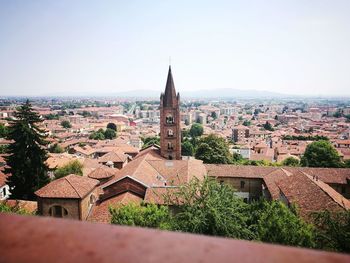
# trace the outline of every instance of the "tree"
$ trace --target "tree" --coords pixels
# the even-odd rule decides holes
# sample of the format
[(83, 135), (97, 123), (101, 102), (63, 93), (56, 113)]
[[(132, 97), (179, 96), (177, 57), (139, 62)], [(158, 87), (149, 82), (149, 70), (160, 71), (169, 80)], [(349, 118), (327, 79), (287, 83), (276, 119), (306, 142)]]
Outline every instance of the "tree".
[(211, 116), (214, 120), (217, 119), (217, 115), (216, 112), (211, 112)]
[(56, 143), (54, 144), (48, 149), (50, 153), (63, 153), (64, 151), (64, 149), (58, 144)]
[(78, 160), (75, 160), (71, 161), (65, 165), (57, 169), (56, 170), (54, 173), (56, 179), (63, 177), (70, 174), (83, 175), (83, 171), (82, 170), (83, 166)]
[(217, 236), (222, 236), (250, 240), (254, 238), (254, 234), (249, 229), (248, 224), (248, 213), (245, 213), (249, 205), (243, 202), (243, 200), (236, 195), (232, 188), (225, 184), (221, 185), (213, 178), (206, 177), (203, 181), (195, 178), (189, 183), (182, 186), (175, 192), (170, 192), (164, 197), (167, 203), (178, 208), (178, 212), (173, 215), (172, 225), (172, 229), (178, 231), (194, 233)]
[(107, 130), (108, 128), (113, 130), (116, 131), (117, 131), (117, 127), (116, 124), (112, 123), (108, 123), (107, 126)]
[(213, 134), (203, 138), (198, 142), (198, 146), (196, 150), (195, 157), (198, 159), (203, 160), (204, 163), (219, 163), (226, 164), (231, 163), (231, 158), (228, 145), (224, 139), (217, 136)]
[(316, 240), (317, 238), (318, 247), (323, 249), (342, 252), (350, 253), (350, 210), (347, 211), (331, 212), (328, 210), (313, 214), (314, 219), (314, 223), (317, 228), (317, 232)]
[(61, 126), (66, 129), (68, 129), (72, 127), (71, 123), (69, 121), (65, 120), (64, 119), (61, 123)]
[(193, 123), (191, 127), (189, 132), (192, 138), (193, 137), (199, 137), (203, 135), (203, 127), (202, 125), (198, 123)]
[(270, 123), (271, 122), (266, 121), (266, 122), (263, 126), (264, 129), (270, 131), (274, 131), (274, 129)]
[(194, 152), (194, 148), (190, 141), (184, 141), (181, 146), (181, 154), (184, 156), (193, 156)]
[(29, 215), (32, 214), (23, 209), (18, 206), (19, 205), (11, 206), (7, 205), (5, 200), (5, 202), (0, 202), (0, 213), (13, 213), (23, 215)]
[(238, 153), (234, 152), (232, 156), (233, 163), (237, 164), (241, 164), (241, 162), (243, 159), (242, 155)]
[(296, 158), (293, 157), (290, 157), (286, 158), (286, 159), (282, 161), (282, 165), (285, 166), (290, 166), (295, 167), (300, 166), (300, 161)]
[(349, 160), (345, 160), (344, 163), (344, 168), (350, 168), (350, 160), (348, 159)]
[(9, 131), (7, 138), (13, 141), (8, 147), (7, 152), (9, 155), (5, 157), (6, 162), (8, 167), (5, 168), (5, 174), (12, 174), (8, 178), (8, 184), (11, 188), (11, 198), (15, 199), (34, 200), (36, 199), (34, 192), (48, 183), (50, 180), (47, 174), (48, 168), (46, 164), (46, 161), (48, 157), (45, 147), (47, 145), (45, 131), (38, 126), (43, 122), (38, 114), (38, 113), (34, 111), (28, 99), (25, 104), (18, 108), (14, 114), (15, 118), (10, 124)]
[(111, 223), (113, 224), (134, 226), (149, 227), (153, 228), (168, 229), (169, 227), (170, 215), (167, 206), (158, 206), (154, 204), (140, 204), (130, 203), (125, 206), (121, 205), (114, 207), (113, 206), (109, 207), (109, 211), (111, 215)]
[(342, 117), (342, 112), (340, 110), (336, 111), (333, 115), (333, 117), (338, 118)]
[(105, 136), (104, 131), (103, 129), (99, 129), (98, 131), (94, 131), (94, 132), (90, 134), (89, 139), (98, 140), (105, 140)]
[(245, 126), (250, 126), (251, 124), (252, 123), (248, 120), (243, 120), (245, 121), (241, 124)]
[(143, 147), (142, 147), (143, 149), (148, 147), (148, 146), (156, 144), (156, 145), (160, 145), (160, 137), (156, 136), (150, 137), (142, 138), (143, 143)]
[(289, 208), (281, 202), (277, 201), (270, 202), (262, 200), (249, 204), (245, 203), (235, 192), (231, 187), (226, 184), (220, 184), (213, 178), (207, 177), (202, 180), (194, 177), (191, 181), (177, 188), (171, 188), (164, 194), (161, 197), (168, 206), (177, 208), (170, 213), (168, 208), (164, 206), (158, 206), (154, 204), (129, 204), (125, 206), (118, 205), (109, 209), (112, 216), (112, 223), (136, 226), (153, 227), (175, 231), (187, 232), (201, 234), (267, 242), (287, 245), (291, 245), (309, 247), (315, 247), (315, 235), (314, 228), (310, 225), (306, 224), (298, 215), (294, 207)]
[(8, 133), (8, 129), (4, 124), (0, 123), (0, 138), (4, 138), (6, 137)]
[(342, 167), (342, 163), (339, 154), (329, 141), (319, 140), (321, 141), (317, 141), (313, 142), (307, 146), (304, 154), (301, 159), (301, 165), (303, 166), (314, 167)]
[(290, 210), (286, 205), (281, 202), (275, 201), (270, 202), (266, 201), (258, 201), (250, 205), (251, 212), (250, 222), (249, 220), (250, 228), (256, 235), (256, 239), (265, 242), (288, 245), (307, 247), (315, 247), (315, 240), (314, 231), (311, 225), (306, 224), (297, 214), (296, 210), (293, 206)]
[(104, 133), (105, 140), (106, 139), (112, 139), (116, 138), (116, 131), (110, 128), (107, 128)]

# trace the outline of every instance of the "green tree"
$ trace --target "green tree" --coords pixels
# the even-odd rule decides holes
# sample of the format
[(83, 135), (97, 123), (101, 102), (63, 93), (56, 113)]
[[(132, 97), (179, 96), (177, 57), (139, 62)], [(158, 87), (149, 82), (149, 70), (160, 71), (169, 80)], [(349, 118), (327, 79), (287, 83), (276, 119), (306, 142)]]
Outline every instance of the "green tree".
[(0, 145), (0, 154), (5, 154), (7, 150), (8, 146), (9, 145)]
[(342, 117), (342, 112), (340, 110), (336, 111), (333, 115), (333, 117), (338, 118)]
[(71, 123), (69, 121), (65, 120), (64, 119), (61, 123), (61, 126), (66, 129), (68, 129), (72, 127)]
[(242, 124), (245, 126), (250, 126), (251, 124), (252, 123), (248, 120), (244, 120), (244, 122)]
[(107, 130), (108, 128), (113, 130), (116, 131), (117, 131), (117, 127), (115, 123), (108, 123), (107, 126)]
[(194, 148), (190, 141), (184, 141), (181, 146), (181, 154), (184, 156), (193, 156), (194, 152)]
[(191, 127), (189, 133), (191, 136), (192, 137), (199, 137), (203, 135), (203, 127), (202, 125), (198, 123), (193, 123)]
[(8, 129), (4, 124), (0, 123), (0, 138), (4, 138), (6, 137), (8, 133)]
[(48, 168), (46, 164), (46, 161), (48, 157), (45, 147), (47, 145), (45, 131), (38, 126), (43, 122), (38, 114), (38, 113), (34, 111), (28, 100), (27, 102), (17, 109), (18, 110), (14, 113), (15, 119), (10, 123), (9, 132), (7, 138), (13, 141), (8, 147), (7, 152), (9, 155), (5, 157), (6, 162), (8, 167), (5, 168), (5, 174), (12, 174), (8, 178), (8, 184), (11, 188), (11, 198), (16, 199), (34, 200), (35, 196), (34, 192), (45, 185), (50, 181), (47, 174)]
[(217, 236), (221, 236), (244, 239), (254, 239), (254, 234), (248, 229), (248, 213), (246, 213), (248, 206), (243, 200), (236, 195), (232, 188), (225, 184), (222, 185), (212, 178), (207, 177), (201, 181), (195, 178), (189, 183), (182, 186), (177, 190), (164, 197), (167, 202), (173, 206), (178, 207), (178, 211), (173, 216), (172, 225), (172, 229), (178, 231)]
[(270, 123), (271, 122), (266, 121), (266, 122), (263, 126), (264, 129), (270, 131), (274, 131), (274, 129)]
[(211, 116), (214, 120), (217, 119), (217, 115), (216, 112), (211, 112)]
[(315, 241), (314, 230), (312, 226), (307, 224), (298, 216), (295, 208), (289, 208), (281, 202), (274, 201), (270, 202), (266, 201), (258, 201), (250, 205), (251, 212), (250, 213), (250, 229), (257, 235), (256, 239), (264, 242), (296, 246), (309, 247), (311, 248), (315, 246)]
[(63, 177), (70, 174), (83, 175), (83, 171), (82, 170), (83, 166), (78, 160), (74, 160), (61, 167), (56, 169), (54, 173), (56, 179)]
[(106, 139), (112, 139), (116, 138), (116, 131), (112, 129), (108, 128), (107, 128), (104, 133), (105, 140)]
[(0, 202), (0, 213), (13, 213), (23, 215), (28, 215), (32, 214), (30, 213), (25, 210), (21, 208), (17, 205), (13, 207), (12, 206), (8, 206), (5, 202)]
[(347, 211), (331, 212), (327, 210), (314, 214), (314, 223), (317, 228), (317, 242), (319, 248), (334, 251), (345, 252), (350, 253), (350, 210)]
[(105, 140), (105, 136), (104, 131), (103, 129), (99, 129), (98, 131), (95, 131), (90, 134), (89, 139), (96, 140)]
[(198, 146), (196, 150), (195, 157), (198, 159), (203, 160), (204, 163), (219, 163), (226, 164), (231, 163), (231, 158), (232, 158), (230, 154), (228, 145), (224, 139), (217, 136), (213, 134), (203, 138), (198, 142)]
[(300, 161), (296, 158), (293, 157), (289, 157), (287, 158), (284, 160), (283, 160), (281, 164), (284, 166), (290, 166), (295, 167), (300, 166)]
[(153, 136), (150, 137), (142, 138), (143, 143), (143, 147), (142, 147), (143, 149), (148, 147), (149, 146), (154, 144), (159, 145), (160, 145), (160, 137), (156, 136), (151, 137)]
[(344, 168), (350, 168), (350, 160), (345, 160), (344, 163)]
[(321, 141), (317, 141), (313, 142), (307, 146), (304, 154), (301, 159), (301, 165), (303, 166), (314, 167), (332, 167), (336, 168), (338, 167), (342, 167), (342, 163), (339, 154), (329, 141), (319, 140)]
[(140, 204), (130, 203), (126, 205), (112, 206), (109, 207), (109, 211), (111, 215), (111, 223), (113, 224), (135, 226), (148, 227), (152, 228), (169, 229), (170, 227), (170, 216), (168, 208), (165, 206), (158, 206), (154, 204)]
[(232, 156), (233, 163), (236, 164), (241, 164), (241, 163), (243, 159), (242, 155), (238, 153), (234, 152)]
[(64, 151), (64, 150), (59, 144), (55, 143), (56, 144), (50, 145), (52, 146), (48, 148), (50, 149), (48, 149), (50, 153), (63, 153)]

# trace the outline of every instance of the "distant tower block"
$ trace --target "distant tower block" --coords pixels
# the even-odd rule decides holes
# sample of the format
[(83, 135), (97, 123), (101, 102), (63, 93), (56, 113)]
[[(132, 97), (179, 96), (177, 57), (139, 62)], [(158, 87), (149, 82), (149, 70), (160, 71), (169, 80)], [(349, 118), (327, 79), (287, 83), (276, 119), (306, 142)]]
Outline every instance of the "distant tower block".
[(160, 100), (160, 136), (161, 156), (167, 159), (172, 159), (181, 160), (181, 140), (180, 117), (180, 108), (179, 110), (180, 97), (179, 93), (176, 93), (170, 65), (169, 68), (166, 85), (165, 92), (161, 93)]

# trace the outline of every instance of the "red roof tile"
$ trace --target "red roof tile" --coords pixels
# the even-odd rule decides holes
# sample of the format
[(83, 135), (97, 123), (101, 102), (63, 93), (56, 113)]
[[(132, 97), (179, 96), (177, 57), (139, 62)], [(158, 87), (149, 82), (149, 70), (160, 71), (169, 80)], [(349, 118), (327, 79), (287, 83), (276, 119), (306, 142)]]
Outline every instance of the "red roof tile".
[(95, 188), (95, 186), (99, 184), (99, 181), (97, 180), (82, 176), (71, 174), (59, 179), (53, 181), (48, 184), (35, 192), (36, 195), (43, 198), (77, 198), (79, 199), (84, 197)]

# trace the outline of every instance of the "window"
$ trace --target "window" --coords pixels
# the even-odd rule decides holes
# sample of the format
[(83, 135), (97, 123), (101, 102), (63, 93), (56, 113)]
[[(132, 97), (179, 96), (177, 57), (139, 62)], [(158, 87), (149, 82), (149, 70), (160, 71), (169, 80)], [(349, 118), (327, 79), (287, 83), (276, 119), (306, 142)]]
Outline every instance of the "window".
[(169, 124), (174, 124), (174, 118), (170, 115), (169, 114), (166, 118), (166, 123)]
[(170, 156), (169, 154), (168, 159), (171, 160), (173, 159), (171, 154)]
[(90, 197), (89, 204), (92, 205), (95, 203), (96, 199), (94, 195), (92, 194)]
[(224, 180), (220, 180), (220, 184), (223, 185), (224, 184)]
[(174, 135), (173, 130), (169, 129), (168, 129), (167, 133), (168, 137), (173, 137)]
[(173, 150), (173, 146), (171, 142), (168, 142), (168, 150)]
[(240, 184), (240, 188), (243, 189), (245, 185), (245, 181), (241, 181)]
[(3, 197), (6, 197), (7, 193), (7, 191), (5, 190), (7, 190), (5, 186), (3, 189)]
[(49, 210), (50, 216), (55, 217), (61, 218), (68, 215), (68, 211), (64, 208), (62, 206), (56, 205), (52, 207)]

